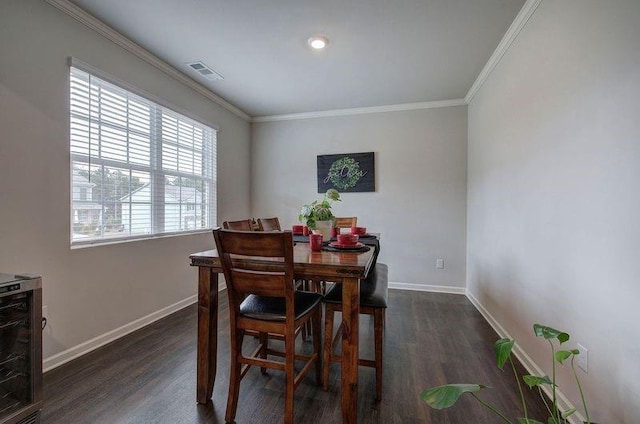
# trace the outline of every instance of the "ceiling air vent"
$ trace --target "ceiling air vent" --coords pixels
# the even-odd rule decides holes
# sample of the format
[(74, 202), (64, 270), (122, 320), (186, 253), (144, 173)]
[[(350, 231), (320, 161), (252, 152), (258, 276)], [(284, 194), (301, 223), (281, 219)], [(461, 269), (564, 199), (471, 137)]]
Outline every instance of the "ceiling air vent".
[(215, 81), (224, 80), (223, 76), (213, 70), (202, 62), (198, 61), (199, 62), (188, 63), (187, 65), (192, 69), (197, 72), (204, 77), (210, 80)]

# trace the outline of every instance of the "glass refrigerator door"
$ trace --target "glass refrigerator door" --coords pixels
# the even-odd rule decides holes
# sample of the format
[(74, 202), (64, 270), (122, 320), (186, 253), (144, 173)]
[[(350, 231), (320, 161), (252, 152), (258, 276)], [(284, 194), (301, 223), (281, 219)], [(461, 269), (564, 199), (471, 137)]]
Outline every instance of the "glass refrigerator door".
[(32, 330), (39, 327), (33, 325), (32, 321), (31, 306), (33, 299), (32, 291), (0, 297), (0, 420), (18, 410), (30, 404), (33, 400), (32, 375)]

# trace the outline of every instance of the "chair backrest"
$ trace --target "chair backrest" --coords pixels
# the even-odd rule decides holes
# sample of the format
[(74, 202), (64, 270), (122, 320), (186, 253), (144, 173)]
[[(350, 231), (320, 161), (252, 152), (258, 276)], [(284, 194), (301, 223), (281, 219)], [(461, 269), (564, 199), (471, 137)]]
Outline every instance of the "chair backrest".
[(357, 217), (336, 217), (335, 220), (335, 227), (340, 228), (349, 228), (357, 226)]
[(253, 229), (252, 220), (250, 219), (245, 219), (247, 220), (231, 221), (224, 221), (223, 224), (223, 228), (225, 229), (243, 231), (252, 231)]
[[(292, 231), (276, 232), (251, 232), (216, 229), (213, 232), (216, 245), (223, 269), (229, 297), (229, 306), (232, 312), (238, 313), (240, 302), (247, 296), (251, 294), (262, 296), (286, 298), (286, 304), (287, 318), (294, 315), (294, 305), (293, 242)], [(257, 257), (270, 259), (268, 264), (251, 262)]]
[(279, 220), (277, 217), (273, 217), (275, 218), (258, 218), (257, 222), (258, 222), (259, 231), (281, 231)]

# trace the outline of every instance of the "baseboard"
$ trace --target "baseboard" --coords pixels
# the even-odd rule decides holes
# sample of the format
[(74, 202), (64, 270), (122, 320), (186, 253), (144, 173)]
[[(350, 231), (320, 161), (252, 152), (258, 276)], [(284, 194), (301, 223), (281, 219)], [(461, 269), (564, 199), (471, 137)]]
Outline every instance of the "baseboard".
[[(469, 290), (466, 290), (466, 296), (501, 338), (505, 338), (514, 339), (509, 334), (502, 326), (480, 302)], [(522, 364), (528, 373), (535, 375), (546, 375), (542, 370), (533, 360), (520, 346), (516, 341), (513, 351), (514, 355)], [(558, 388), (556, 392), (560, 409), (564, 411), (575, 408), (569, 400)], [(570, 424), (581, 424), (586, 420), (579, 411), (569, 417)], [(543, 390), (548, 397), (552, 399), (552, 390), (547, 386), (543, 386)]]
[(466, 291), (465, 287), (440, 286), (432, 285), (427, 285), (412, 283), (393, 282), (389, 282), (389, 289), (409, 290), (440, 293), (459, 294), (464, 295)]
[(189, 297), (122, 326), (80, 344), (64, 351), (44, 359), (43, 364), (43, 372), (49, 371), (70, 361), (88, 353), (130, 333), (146, 326), (186, 307), (197, 302), (197, 294)]

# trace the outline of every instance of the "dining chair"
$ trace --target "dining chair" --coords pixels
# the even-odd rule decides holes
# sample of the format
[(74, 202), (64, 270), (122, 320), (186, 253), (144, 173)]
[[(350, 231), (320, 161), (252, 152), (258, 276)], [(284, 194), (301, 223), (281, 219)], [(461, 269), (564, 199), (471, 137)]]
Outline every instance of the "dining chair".
[[(349, 228), (353, 227), (357, 225), (357, 217), (335, 217), (335, 228)], [(311, 281), (307, 282), (307, 288), (310, 290), (317, 291), (323, 294), (328, 290), (328, 282), (321, 280)]]
[(253, 226), (251, 218), (246, 220), (230, 221), (223, 221), (223, 228), (225, 229), (243, 231), (253, 231)]
[[(318, 278), (317, 280), (312, 280), (305, 282), (305, 288), (309, 290), (316, 291), (325, 295), (331, 283)], [(335, 228), (349, 228), (353, 227), (357, 225), (357, 217), (335, 217)], [(306, 333), (303, 333), (303, 338), (306, 337)]]
[[(376, 400), (380, 402), (382, 395), (382, 376), (383, 346), (385, 319), (385, 312), (388, 301), (388, 266), (378, 262), (370, 272), (368, 277), (360, 282), (360, 314), (374, 315), (374, 342), (375, 360), (359, 359), (359, 365), (375, 368), (376, 378)], [(333, 335), (334, 313), (342, 311), (342, 284), (337, 284), (324, 296), (325, 310), (325, 330), (323, 360), (323, 390), (328, 391), (329, 372), (331, 362), (341, 362), (342, 356), (333, 354), (334, 346), (338, 345), (341, 338), (343, 329), (341, 324), (335, 336)]]
[[(252, 365), (261, 367), (263, 374), (267, 368), (284, 371), (286, 376), (284, 423), (289, 424), (293, 423), (294, 399), (294, 390), (315, 362), (316, 382), (321, 386), (321, 370), (320, 333), (322, 313), (320, 294), (295, 290), (293, 268), (293, 240), (291, 231), (277, 232), (250, 232), (215, 229), (213, 233), (220, 258), (227, 286), (230, 316), (231, 358), (230, 381), (225, 420), (229, 423), (234, 421), (238, 404), (240, 381)], [(314, 329), (312, 355), (296, 354), (295, 341), (299, 328), (310, 321)], [(243, 338), (248, 330), (259, 331), (259, 345), (248, 357), (242, 352)], [(284, 352), (269, 348), (270, 335), (280, 335), (284, 343)], [(296, 375), (294, 366), (297, 360), (306, 362)], [(268, 355), (284, 357), (284, 362), (268, 359)], [(269, 264), (257, 263), (256, 257), (268, 258)]]
[(279, 220), (277, 217), (273, 217), (275, 218), (258, 218), (257, 223), (258, 221), (258, 225), (259, 231), (281, 231)]
[(340, 228), (349, 228), (357, 226), (357, 217), (336, 217), (335, 220), (335, 227)]

